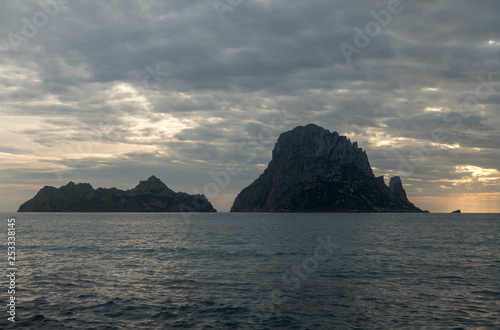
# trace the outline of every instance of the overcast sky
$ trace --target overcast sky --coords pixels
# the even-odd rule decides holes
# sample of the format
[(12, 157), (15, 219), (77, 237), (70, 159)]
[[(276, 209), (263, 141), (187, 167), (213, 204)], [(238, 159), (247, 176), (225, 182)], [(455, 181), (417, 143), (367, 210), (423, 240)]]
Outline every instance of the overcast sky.
[(270, 161), (271, 151), (279, 134), (296, 126), (314, 123), (355, 140), (366, 152), (376, 175), (401, 175), (410, 200), (418, 206), (436, 212), (448, 212), (459, 208), (466, 212), (500, 212), (500, 4), (499, 0), (453, 1), (252, 0), (86, 1), (2, 1), (0, 13), (0, 120), (0, 211), (16, 211), (19, 205), (36, 194), (44, 185), (60, 186), (72, 182), (88, 182), (97, 187), (131, 188), (154, 174), (175, 191), (204, 192), (218, 210), (228, 211), (237, 193), (258, 177)]

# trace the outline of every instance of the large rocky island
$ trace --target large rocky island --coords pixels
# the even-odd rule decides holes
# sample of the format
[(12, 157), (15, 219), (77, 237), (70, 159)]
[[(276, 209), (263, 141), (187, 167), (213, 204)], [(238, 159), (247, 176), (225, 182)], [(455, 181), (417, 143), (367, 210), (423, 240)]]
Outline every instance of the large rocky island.
[(331, 132), (313, 124), (309, 124), (281, 134), (272, 152), (272, 159), (267, 168), (254, 182), (240, 192), (231, 208), (231, 212), (425, 212), (409, 202), (399, 177), (391, 178), (389, 187), (385, 183), (383, 177), (375, 177), (365, 152), (357, 146), (357, 142), (352, 143), (345, 136), (341, 136), (336, 132)]
[(72, 182), (59, 188), (46, 186), (40, 190), (34, 198), (21, 205), (18, 212), (182, 212), (186, 211), (217, 212), (204, 195), (191, 195), (181, 192), (176, 193), (170, 189), (160, 180), (153, 175), (146, 181), (142, 181), (133, 189), (124, 191), (114, 188), (107, 189), (103, 188), (94, 189), (89, 183), (76, 184)]

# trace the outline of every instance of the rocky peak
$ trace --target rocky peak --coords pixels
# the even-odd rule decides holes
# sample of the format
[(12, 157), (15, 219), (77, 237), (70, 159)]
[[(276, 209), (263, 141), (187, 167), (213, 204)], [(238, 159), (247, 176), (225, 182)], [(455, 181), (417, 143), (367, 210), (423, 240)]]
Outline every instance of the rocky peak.
[(41, 193), (48, 193), (52, 192), (57, 191), (57, 188), (56, 188), (52, 186), (45, 186), (38, 192)]
[(67, 185), (60, 188), (60, 190), (63, 196), (63, 198), (67, 198), (69, 199), (82, 197), (87, 198), (93, 196), (93, 195), (95, 191), (91, 184), (86, 183), (82, 183), (76, 184), (72, 181), (67, 184)]
[(140, 183), (132, 190), (134, 194), (156, 193), (160, 193), (169, 195), (176, 194), (171, 190), (159, 179), (155, 176), (153, 175), (145, 181), (140, 181)]
[(303, 162), (310, 160), (315, 160), (322, 159), (329, 162), (334, 162), (339, 169), (342, 165), (351, 164), (361, 169), (369, 175), (373, 175), (373, 173), (366, 154), (361, 148), (358, 148), (357, 142), (352, 143), (345, 136), (341, 136), (336, 132), (332, 132), (314, 124), (309, 124), (305, 126), (299, 126), (290, 131), (284, 133), (280, 135), (273, 151), (273, 162), (286, 162), (295, 159), (299, 159)]
[(341, 136), (336, 132), (331, 132), (314, 124), (309, 124), (281, 134), (272, 153), (272, 159), (265, 171), (251, 184), (240, 192), (233, 204), (231, 211), (240, 212), (423, 212), (407, 201), (401, 182), (394, 181), (394, 189), (398, 196), (385, 184), (383, 177), (375, 178), (366, 154), (356, 142), (352, 143), (347, 137)]
[(392, 193), (399, 198), (404, 201), (408, 203), (410, 203), (408, 199), (405, 191), (402, 184), (401, 178), (399, 176), (395, 176), (390, 179), (389, 187)]

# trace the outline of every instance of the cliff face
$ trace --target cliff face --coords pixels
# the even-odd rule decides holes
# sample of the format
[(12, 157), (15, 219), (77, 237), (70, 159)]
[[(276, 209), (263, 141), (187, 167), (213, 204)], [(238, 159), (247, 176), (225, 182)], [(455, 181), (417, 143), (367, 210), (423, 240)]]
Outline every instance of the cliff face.
[(190, 195), (182, 192), (176, 193), (170, 189), (156, 177), (152, 176), (146, 181), (142, 181), (133, 189), (125, 191), (113, 188), (108, 189), (100, 188), (96, 190), (88, 183), (76, 184), (72, 182), (58, 189), (47, 186), (41, 189), (34, 198), (21, 205), (18, 212), (182, 212), (186, 211), (217, 212), (204, 195)]
[(392, 193), (399, 198), (404, 201), (408, 203), (410, 203), (408, 199), (405, 191), (403, 187), (401, 179), (399, 176), (395, 176), (390, 179), (389, 187)]
[(365, 152), (345, 137), (336, 132), (332, 133), (314, 124), (310, 124), (304, 127), (300, 126), (280, 135), (272, 153), (272, 159), (264, 173), (249, 186), (241, 191), (235, 200), (231, 212), (424, 212), (408, 201), (403, 188), (395, 184), (396, 194), (385, 185), (383, 177), (375, 177)]

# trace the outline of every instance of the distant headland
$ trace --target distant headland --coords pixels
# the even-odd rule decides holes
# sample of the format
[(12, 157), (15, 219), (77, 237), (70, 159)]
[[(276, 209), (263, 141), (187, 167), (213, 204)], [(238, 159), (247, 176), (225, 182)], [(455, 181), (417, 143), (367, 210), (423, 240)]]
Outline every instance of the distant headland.
[(146, 181), (142, 181), (133, 189), (124, 191), (114, 188), (107, 189), (103, 188), (94, 189), (89, 183), (82, 183), (76, 184), (72, 182), (59, 188), (46, 186), (40, 190), (34, 198), (21, 205), (18, 212), (182, 212), (186, 211), (209, 212), (217, 212), (204, 195), (191, 195), (181, 192), (176, 193), (170, 189), (160, 180), (153, 175)]
[(411, 203), (408, 199), (399, 177), (392, 177), (388, 187), (385, 183), (383, 177), (375, 177), (365, 152), (357, 146), (357, 142), (351, 143), (348, 138), (313, 124), (297, 127), (280, 135), (272, 153), (272, 159), (267, 168), (254, 182), (240, 192), (231, 208), (231, 212), (425, 212)]

